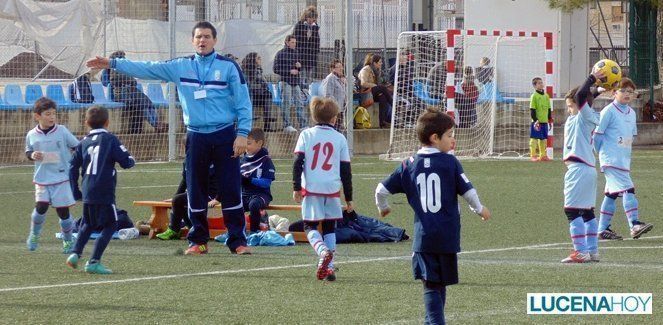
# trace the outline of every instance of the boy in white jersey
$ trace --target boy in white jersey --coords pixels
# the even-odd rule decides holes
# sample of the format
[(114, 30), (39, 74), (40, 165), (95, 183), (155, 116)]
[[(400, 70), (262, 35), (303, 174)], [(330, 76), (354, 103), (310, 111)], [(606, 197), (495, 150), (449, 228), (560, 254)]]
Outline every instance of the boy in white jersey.
[[(342, 185), (348, 212), (353, 211), (350, 157), (346, 138), (333, 128), (340, 108), (332, 99), (316, 97), (311, 102), (310, 107), (311, 115), (317, 124), (313, 127), (305, 130), (300, 133), (295, 150), (296, 157), (293, 168), (293, 199), (298, 203), (302, 203), (302, 217), (304, 221), (304, 228), (309, 242), (319, 257), (319, 262), (316, 274), (318, 279), (332, 281), (336, 279), (333, 266), (333, 256), (336, 245), (335, 228), (337, 220), (342, 219), (342, 210), (340, 198), (340, 190)], [(322, 222), (322, 236), (317, 229), (320, 222)]]
[(618, 87), (613, 92), (615, 100), (601, 111), (599, 124), (595, 131), (594, 138), (594, 145), (599, 154), (600, 166), (606, 180), (604, 201), (601, 206), (599, 226), (599, 236), (603, 239), (623, 239), (609, 228), (615, 209), (615, 201), (619, 196), (623, 196), (623, 205), (628, 221), (632, 238), (636, 239), (652, 229), (654, 225), (639, 221), (638, 214), (638, 202), (635, 196), (635, 190), (630, 174), (631, 151), (634, 138), (637, 134), (636, 117), (635, 111), (628, 105), (635, 94), (635, 85), (629, 78), (623, 78), (619, 83)]
[(565, 97), (569, 115), (564, 125), (564, 137), (563, 160), (567, 167), (567, 171), (564, 178), (564, 211), (569, 222), (569, 230), (574, 249), (570, 255), (560, 262), (565, 263), (582, 263), (590, 261), (599, 262), (597, 229), (598, 225), (594, 212), (596, 193), (597, 173), (595, 167), (594, 149), (592, 145), (592, 132), (599, 122), (598, 114), (592, 109), (591, 104), (596, 94), (590, 93), (590, 87), (605, 76), (600, 72), (590, 75), (582, 86), (572, 89)]
[(72, 236), (74, 223), (68, 208), (76, 203), (75, 202), (69, 182), (69, 173), (71, 154), (71, 149), (77, 146), (79, 142), (65, 126), (56, 124), (56, 103), (48, 98), (42, 97), (35, 102), (33, 109), (35, 119), (39, 124), (27, 133), (25, 151), (27, 158), (35, 162), (33, 181), (35, 185), (35, 196), (36, 204), (31, 216), (31, 228), (26, 242), (28, 250), (33, 251), (37, 249), (46, 212), (50, 204), (56, 209), (60, 222), (63, 241), (63, 253), (67, 254), (71, 252), (74, 242)]

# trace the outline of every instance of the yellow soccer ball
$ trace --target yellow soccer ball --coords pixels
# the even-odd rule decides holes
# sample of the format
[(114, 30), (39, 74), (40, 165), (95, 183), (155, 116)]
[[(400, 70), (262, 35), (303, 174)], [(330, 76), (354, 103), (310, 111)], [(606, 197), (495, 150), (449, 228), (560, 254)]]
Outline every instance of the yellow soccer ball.
[(597, 62), (593, 67), (592, 71), (595, 72), (600, 70), (605, 76), (605, 77), (598, 81), (598, 85), (608, 90), (615, 88), (622, 79), (622, 72), (620, 67), (614, 60), (604, 59)]

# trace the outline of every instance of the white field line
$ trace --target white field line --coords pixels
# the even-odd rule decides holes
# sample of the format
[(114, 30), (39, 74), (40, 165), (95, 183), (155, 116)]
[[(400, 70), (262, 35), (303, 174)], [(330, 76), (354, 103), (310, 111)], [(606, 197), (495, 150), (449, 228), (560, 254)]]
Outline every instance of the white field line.
[[(10, 288), (1, 288), (0, 292), (18, 291), (66, 287), (89, 285), (104, 284), (122, 283), (142, 281), (155, 280), (178, 278), (194, 276), (204, 276), (242, 273), (299, 268), (314, 266), (318, 264), (301, 264), (295, 265), (268, 267), (249, 269), (229, 270), (193, 273), (166, 275), (147, 277), (133, 278), (116, 280), (96, 281), (58, 284), (34, 286)], [(545, 247), (563, 244), (566, 243), (556, 243), (554, 244), (549, 244), (525, 246), (483, 250), (462, 252), (459, 254), (466, 254), (503, 251), (525, 249), (532, 247)], [(386, 257), (345, 261), (339, 261), (335, 264), (349, 264), (375, 262), (404, 259), (410, 258), (410, 256), (398, 256), (394, 257)]]
[[(473, 259), (467, 260), (461, 260), (462, 263), (482, 265), (500, 265), (523, 266), (554, 267), (552, 268), (573, 267), (577, 267), (608, 268), (612, 269), (617, 268), (627, 268), (643, 270), (663, 270), (663, 264), (645, 264), (611, 263), (607, 263), (603, 261), (598, 263), (570, 263), (566, 264), (559, 261), (542, 261), (518, 260), (483, 259)], [(559, 260), (564, 256), (560, 256)]]
[[(599, 246), (599, 251), (608, 249), (618, 249), (616, 250), (623, 249), (663, 249), (663, 246), (609, 246), (607, 247), (603, 246)], [(548, 247), (544, 248), (528, 248), (528, 250), (565, 250), (570, 249), (567, 247)]]
[[(178, 184), (174, 185), (170, 185), (166, 184), (167, 185), (153, 185), (131, 186), (120, 186), (115, 189), (119, 189), (117, 190), (132, 189), (157, 188), (177, 188)], [(362, 180), (381, 180), (387, 175), (365, 174), (352, 174), (357, 177)], [(31, 190), (29, 191), (18, 191), (4, 192), (0, 192), (0, 195), (30, 194), (35, 192)], [(292, 183), (292, 180), (277, 180), (272, 183)], [(292, 175), (287, 173), (282, 173), (285, 175)], [(368, 177), (361, 177), (363, 176), (370, 176)]]
[[(1, 288), (0, 293), (5, 292), (12, 292), (55, 288), (105, 284), (127, 283), (144, 281), (170, 279), (197, 276), (206, 276), (245, 273), (310, 267), (318, 265), (316, 264), (299, 264), (297, 265), (292, 265), (256, 268), (250, 269), (226, 270), (192, 273), (154, 276), (122, 279), (116, 280), (94, 281), (43, 285), (7, 288)], [(568, 244), (566, 243), (556, 243), (509, 247), (460, 252), (459, 255), (519, 250), (554, 246)], [(352, 264), (407, 259), (412, 256), (408, 255), (406, 256), (383, 257), (377, 258), (361, 259), (345, 261), (337, 261), (336, 264)], [(627, 267), (633, 265), (597, 263), (597, 265), (610, 267), (611, 266), (622, 266)], [(645, 239), (654, 239), (663, 238), (663, 236), (646, 237)], [(507, 261), (501, 260), (501, 263), (510, 263)], [(534, 262), (543, 265), (547, 264), (540, 262)], [(560, 263), (553, 263), (557, 265)]]

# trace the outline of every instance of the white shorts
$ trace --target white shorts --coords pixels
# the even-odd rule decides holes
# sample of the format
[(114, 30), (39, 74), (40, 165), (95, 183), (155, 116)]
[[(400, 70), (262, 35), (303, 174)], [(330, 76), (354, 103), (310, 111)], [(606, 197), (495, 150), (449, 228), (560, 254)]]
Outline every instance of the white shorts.
[(596, 203), (597, 181), (597, 173), (595, 168), (583, 163), (575, 162), (567, 165), (567, 171), (564, 178), (564, 208), (587, 209), (594, 208)]
[(614, 168), (605, 168), (603, 172), (605, 176), (605, 188), (604, 193), (609, 194), (616, 194), (624, 192), (635, 187), (632, 181), (630, 176), (630, 172)]
[(342, 219), (342, 212), (341, 201), (339, 197), (332, 197), (313, 195), (308, 195), (303, 198), (301, 208), (302, 206), (302, 219), (306, 221), (310, 221), (333, 220)]
[(52, 207), (56, 208), (69, 207), (74, 205), (75, 201), (71, 190), (70, 183), (67, 181), (62, 183), (51, 185), (43, 185), (35, 184), (35, 201), (49, 203)]

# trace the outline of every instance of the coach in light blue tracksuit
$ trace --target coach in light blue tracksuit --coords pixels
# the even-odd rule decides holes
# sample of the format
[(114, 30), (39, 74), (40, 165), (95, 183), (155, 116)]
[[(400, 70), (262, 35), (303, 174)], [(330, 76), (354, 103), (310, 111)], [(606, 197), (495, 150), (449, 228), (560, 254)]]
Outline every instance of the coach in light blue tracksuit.
[(238, 157), (245, 151), (247, 135), (252, 126), (252, 106), (246, 82), (238, 65), (232, 60), (218, 54), (214, 50), (216, 39), (216, 29), (208, 22), (198, 22), (192, 30), (192, 43), (197, 54), (160, 62), (134, 62), (123, 59), (111, 59), (97, 57), (86, 62), (89, 68), (111, 68), (131, 76), (146, 79), (158, 79), (176, 83), (183, 110), (183, 119), (187, 129), (186, 177), (188, 188), (189, 215), (194, 228), (188, 234), (190, 246), (186, 254), (197, 255), (207, 253), (207, 244), (209, 237), (207, 221), (207, 207), (208, 169), (212, 162), (220, 172), (217, 179), (222, 201), (224, 222), (230, 232), (227, 244), (231, 252), (241, 254), (249, 253), (246, 243), (244, 213), (241, 200), (241, 183)]

